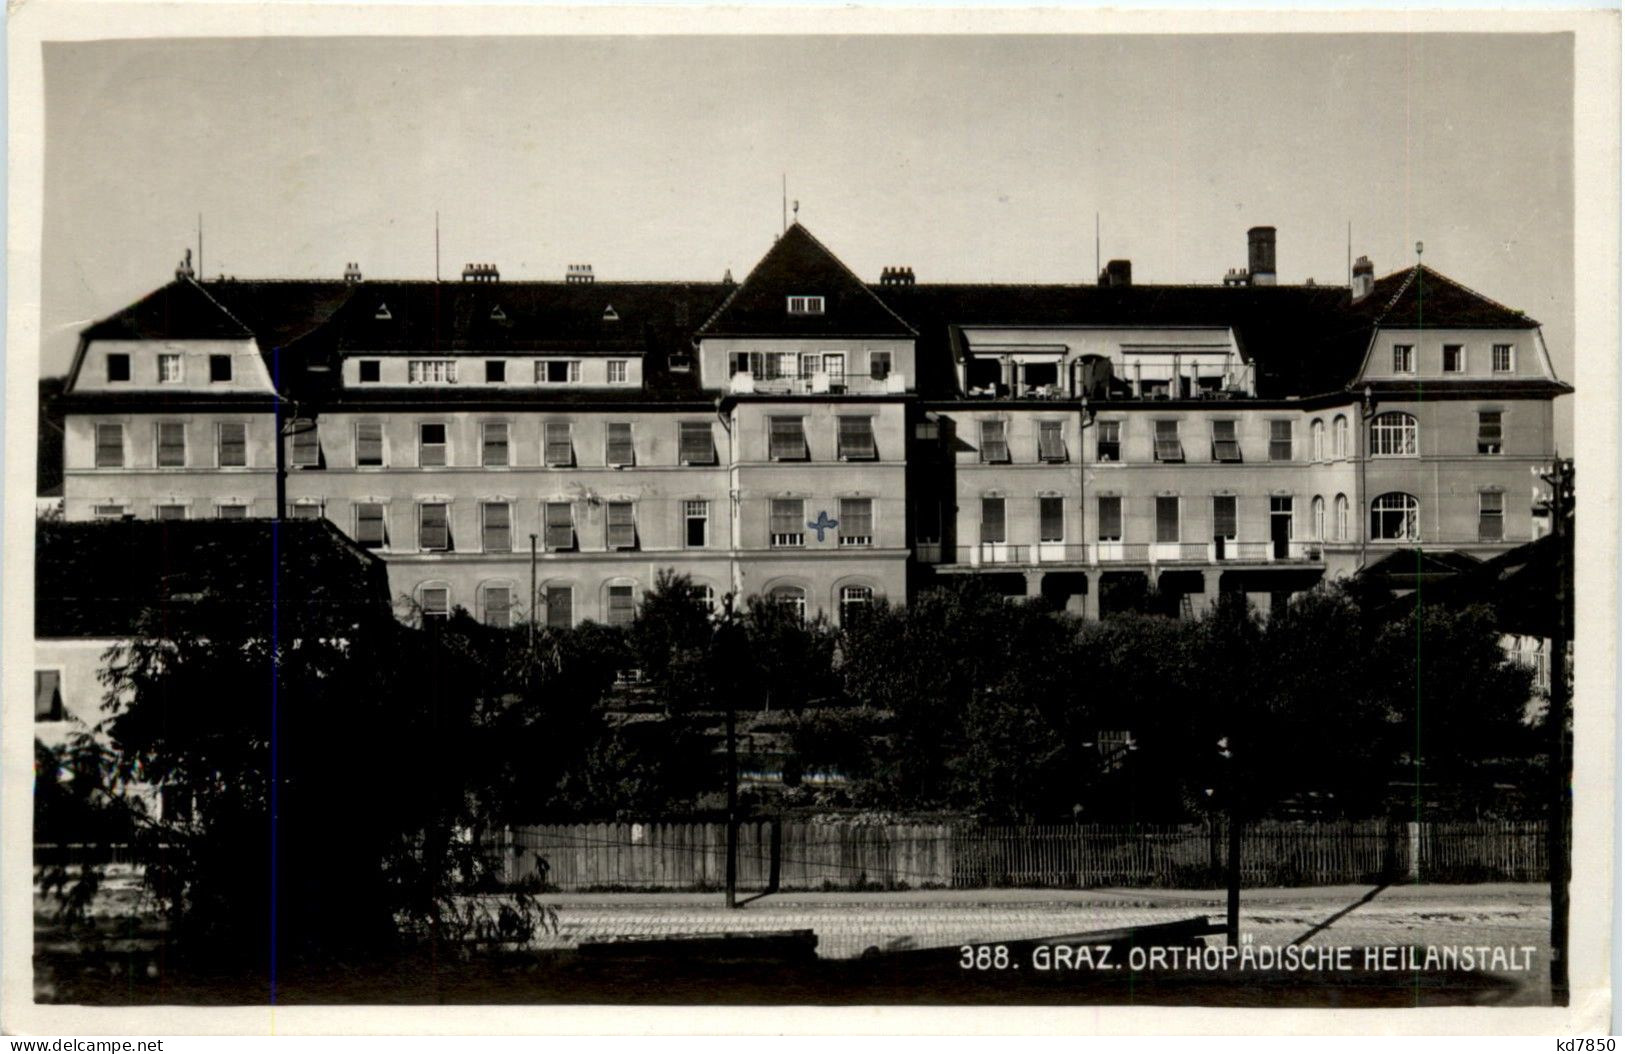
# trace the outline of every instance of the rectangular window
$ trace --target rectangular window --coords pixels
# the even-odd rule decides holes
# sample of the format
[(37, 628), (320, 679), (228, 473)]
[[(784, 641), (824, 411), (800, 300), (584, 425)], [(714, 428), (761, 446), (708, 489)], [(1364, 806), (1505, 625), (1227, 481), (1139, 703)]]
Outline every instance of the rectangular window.
[(888, 352), (875, 351), (870, 353), (869, 359), (870, 363), (870, 376), (873, 381), (885, 381), (892, 372), (892, 354)]
[(419, 549), (426, 551), (446, 551), (451, 549), (451, 541), (449, 531), (448, 506), (444, 503), (424, 503), (419, 505)]
[(684, 527), (684, 545), (688, 548), (705, 548), (708, 543), (709, 502), (702, 500), (684, 500), (683, 505)]
[(1479, 510), (1478, 533), (1479, 542), (1498, 542), (1504, 540), (1504, 493), (1496, 491), (1486, 491), (1479, 494)]
[(1157, 496), (1155, 510), (1156, 520), (1156, 542), (1161, 543), (1177, 543), (1180, 539), (1179, 497), (1174, 496)]
[(128, 382), (131, 376), (130, 365), (130, 356), (125, 353), (109, 353), (106, 358), (107, 382)]
[(1514, 370), (1514, 349), (1512, 344), (1497, 344), (1492, 346), (1492, 372), (1501, 373), (1508, 373)]
[(246, 505), (240, 504), (220, 504), (215, 507), (216, 518), (224, 520), (241, 520), (247, 518), (248, 510)]
[(34, 720), (39, 721), (63, 721), (64, 714), (60, 688), (61, 672), (56, 670), (35, 671), (35, 699)]
[(803, 511), (804, 503), (802, 499), (770, 499), (770, 544), (775, 547), (799, 547), (804, 545)]
[(536, 362), (536, 379), (537, 383), (555, 384), (580, 383), (580, 360), (551, 360)]
[(606, 464), (612, 466), (629, 466), (635, 463), (632, 424), (628, 422), (606, 422)]
[(679, 455), (681, 463), (690, 465), (705, 464), (714, 464), (716, 459), (710, 423), (706, 422), (680, 422), (680, 444)]
[(1411, 373), (1415, 372), (1414, 346), (1407, 344), (1394, 344), (1393, 349), (1393, 373)]
[(321, 455), (318, 427), (315, 419), (294, 419), (290, 422), (289, 429), (291, 433), (290, 454), (291, 464), (295, 466), (311, 467), (320, 465)]
[(384, 463), (383, 427), (381, 422), (360, 422), (355, 425), (356, 465), (363, 467), (381, 467)]
[(185, 426), (179, 422), (160, 422), (157, 427), (157, 466), (162, 467), (185, 467), (186, 461)]
[(546, 549), (550, 551), (561, 551), (575, 549), (575, 540), (573, 522), (573, 508), (570, 502), (547, 502), (544, 508), (545, 534), (544, 541)]
[(507, 502), (486, 502), (481, 504), (482, 522), (482, 550), (486, 552), (507, 552), (512, 550), (511, 507)]
[(1005, 431), (1005, 422), (1000, 419), (985, 419), (980, 422), (980, 460), (985, 463), (1008, 463), (1010, 459), (1009, 449)]
[(155, 506), (155, 519), (159, 521), (180, 521), (187, 519), (187, 506), (179, 504), (162, 504)]
[(838, 531), (839, 545), (844, 546), (869, 546), (873, 544), (873, 503), (871, 498), (842, 498), (839, 502), (838, 516), (839, 520)]
[(388, 543), (386, 526), (385, 507), (382, 503), (356, 503), (355, 508), (356, 532), (356, 541), (365, 548), (386, 548)]
[(981, 502), (981, 515), (979, 531), (979, 539), (982, 544), (1003, 544), (1006, 540), (1005, 500), (1001, 497), (982, 497)]
[(183, 362), (181, 354), (161, 353), (157, 356), (158, 374), (159, 383), (180, 383), (183, 378)]
[(1447, 373), (1458, 372), (1463, 372), (1465, 368), (1465, 358), (1463, 346), (1458, 344), (1444, 344), (1442, 350), (1442, 370)]
[(877, 451), (873, 428), (872, 418), (865, 416), (839, 416), (838, 421), (838, 456), (845, 460), (872, 460), (877, 458)]
[(96, 443), (95, 447), (94, 466), (99, 468), (110, 467), (123, 467), (124, 461), (123, 425), (119, 424), (96, 424), (95, 429)]
[(1237, 537), (1237, 498), (1232, 495), (1222, 495), (1213, 497), (1213, 534), (1215, 538), (1221, 538), (1228, 541), (1234, 541)]
[(824, 313), (824, 298), (820, 296), (803, 296), (788, 296), (788, 313), (794, 315), (812, 315)]
[(807, 460), (808, 451), (800, 417), (776, 417), (770, 417), (770, 458), (774, 460)]
[(1212, 459), (1217, 462), (1242, 462), (1242, 455), (1240, 445), (1237, 437), (1236, 420), (1221, 419), (1212, 421)]
[(548, 629), (570, 629), (573, 625), (573, 593), (569, 586), (548, 586), (545, 592), (546, 624)]
[(506, 360), (487, 360), (484, 365), (485, 379), (486, 383), (504, 383), (506, 379)]
[(1270, 428), (1269, 461), (1291, 461), (1293, 457), (1293, 422), (1289, 420), (1273, 420), (1269, 422)]
[(1503, 428), (1502, 413), (1498, 411), (1481, 411), (1478, 415), (1477, 449), (1479, 454), (1501, 454), (1503, 450)]
[(289, 518), (295, 520), (318, 520), (322, 518), (322, 506), (320, 502), (302, 501), (290, 506), (288, 510)]
[(457, 379), (457, 361), (449, 359), (435, 359), (433, 360), (409, 360), (408, 369), (408, 383), (455, 383)]
[(380, 360), (372, 359), (358, 360), (358, 378), (360, 383), (378, 383), (381, 379)]
[(1065, 538), (1064, 513), (1064, 500), (1058, 496), (1044, 496), (1039, 498), (1039, 542), (1062, 543)]
[(421, 467), (439, 467), (447, 465), (447, 431), (444, 423), (421, 423), (419, 427), (420, 441), (420, 451), (419, 462)]
[(634, 502), (615, 501), (606, 503), (606, 538), (607, 548), (613, 550), (628, 550), (637, 548), (637, 543), (634, 508)]
[(93, 518), (97, 520), (120, 520), (125, 516), (126, 512), (125, 506), (121, 504), (98, 504), (93, 507)]
[(509, 425), (505, 422), (485, 422), (482, 426), (482, 465), (486, 467), (504, 467), (509, 465)]
[(219, 467), (247, 467), (246, 445), (246, 425), (241, 422), (220, 422), (217, 428), (217, 462)]
[(447, 619), (450, 613), (449, 596), (449, 588), (441, 586), (422, 588), (420, 592), (420, 606), (422, 618), (426, 621)]
[(1099, 520), (1098, 537), (1101, 542), (1121, 542), (1123, 538), (1123, 531), (1121, 509), (1121, 498), (1117, 496), (1103, 496), (1098, 498), (1098, 516)]
[(573, 465), (573, 447), (571, 437), (571, 423), (566, 421), (551, 421), (544, 425), (544, 460), (546, 465), (553, 467), (568, 467)]
[(1161, 419), (1154, 422), (1154, 459), (1160, 462), (1184, 462), (1184, 457), (1182, 445), (1179, 435), (1179, 424), (1178, 420)]
[(486, 625), (498, 628), (509, 628), (512, 624), (512, 590), (507, 586), (488, 586), (484, 588), (482, 600), (484, 612), (484, 621)]
[(625, 627), (631, 626), (635, 620), (636, 608), (633, 585), (610, 585), (608, 593), (608, 604), (607, 621), (610, 626)]
[(822, 365), (822, 357), (820, 353), (800, 353), (796, 375), (801, 380), (809, 380), (821, 371)]
[(626, 360), (607, 360), (607, 382), (613, 384), (626, 383), (628, 379), (628, 364)]
[(211, 354), (209, 358), (210, 381), (215, 383), (231, 381), (233, 377), (232, 360), (231, 355)]
[(1063, 421), (1038, 421), (1038, 457), (1041, 462), (1066, 462), (1067, 452), (1063, 435)]
[(1096, 426), (1097, 452), (1096, 457), (1098, 462), (1121, 462), (1121, 445), (1122, 421), (1097, 421)]

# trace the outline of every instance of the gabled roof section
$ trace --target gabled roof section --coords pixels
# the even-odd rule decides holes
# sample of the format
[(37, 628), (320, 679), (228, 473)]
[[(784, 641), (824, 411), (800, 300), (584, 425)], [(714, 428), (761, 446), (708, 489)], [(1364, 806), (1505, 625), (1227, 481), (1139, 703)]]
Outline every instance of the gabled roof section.
[(154, 339), (242, 339), (254, 336), (250, 329), (198, 283), (189, 278), (178, 278), (113, 315), (90, 326), (82, 334), (84, 340), (111, 339), (145, 340)]
[(1371, 293), (1355, 306), (1356, 312), (1363, 312), (1376, 325), (1423, 328), (1461, 327), (1466, 328), (1535, 328), (1539, 322), (1471, 289), (1424, 265), (1419, 265), (1387, 275), (1375, 282)]
[[(804, 227), (794, 222), (714, 314), (702, 326), (697, 336), (776, 336), (887, 337), (907, 338), (915, 335), (915, 330)], [(790, 315), (787, 306), (790, 296), (823, 296), (823, 313)]]

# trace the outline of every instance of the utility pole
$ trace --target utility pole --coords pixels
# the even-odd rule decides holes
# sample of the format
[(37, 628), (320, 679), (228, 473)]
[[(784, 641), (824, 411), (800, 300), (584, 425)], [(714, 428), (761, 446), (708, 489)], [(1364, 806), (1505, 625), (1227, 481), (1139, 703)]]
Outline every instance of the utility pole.
[(1242, 824), (1239, 783), (1235, 769), (1235, 757), (1230, 745), (1230, 737), (1226, 736), (1218, 741), (1220, 755), (1224, 760), (1226, 779), (1227, 828), (1228, 856), (1226, 868), (1226, 937), (1228, 947), (1240, 947), (1240, 930), (1239, 926), (1242, 840)]
[(735, 637), (738, 632), (734, 607), (735, 594), (731, 591), (722, 596), (721, 611), (714, 620), (711, 638), (709, 676), (725, 715), (726, 761), (726, 822), (725, 909), (737, 909), (738, 799), (738, 772), (736, 726), (736, 707), (739, 683), (735, 673), (735, 665), (742, 658)]
[(737, 854), (738, 848), (737, 787), (738, 781), (735, 708), (730, 700), (726, 710), (727, 788), (727, 824), (726, 835), (725, 906), (729, 909), (737, 909)]
[(1551, 913), (1551, 945), (1550, 982), (1553, 1006), (1570, 1005), (1569, 966), (1569, 879), (1571, 868), (1569, 826), (1572, 807), (1572, 746), (1569, 725), (1570, 706), (1567, 661), (1567, 652), (1572, 630), (1569, 617), (1573, 576), (1570, 543), (1574, 477), (1573, 460), (1556, 457), (1549, 472), (1531, 469), (1552, 488), (1546, 507), (1551, 517), (1556, 554), (1555, 611), (1549, 666), (1549, 703), (1547, 720), (1551, 766), (1550, 803), (1547, 842)]

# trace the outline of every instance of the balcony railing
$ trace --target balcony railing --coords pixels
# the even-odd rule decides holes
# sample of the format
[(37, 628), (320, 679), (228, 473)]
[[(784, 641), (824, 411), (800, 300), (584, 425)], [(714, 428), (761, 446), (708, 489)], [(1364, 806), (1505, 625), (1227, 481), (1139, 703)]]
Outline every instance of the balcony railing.
[(898, 394), (907, 391), (902, 374), (893, 373), (878, 379), (867, 373), (853, 373), (837, 374), (817, 373), (809, 376), (760, 378), (748, 373), (737, 373), (730, 378), (729, 390), (736, 394), (816, 395), (823, 394)]
[(1026, 544), (986, 543), (950, 547), (937, 543), (916, 543), (915, 558), (922, 563), (974, 567), (1035, 567), (1051, 565), (1083, 565), (1108, 567), (1113, 565), (1324, 564), (1323, 543), (1311, 541), (1240, 541), (1147, 543), (1141, 542), (1049, 543)]

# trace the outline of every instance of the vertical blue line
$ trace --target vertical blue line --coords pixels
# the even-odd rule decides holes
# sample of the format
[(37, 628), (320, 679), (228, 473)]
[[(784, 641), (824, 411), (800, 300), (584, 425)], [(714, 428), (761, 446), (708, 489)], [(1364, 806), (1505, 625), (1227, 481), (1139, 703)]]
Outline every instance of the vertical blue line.
[[(270, 777), (269, 800), (270, 823), (269, 926), (269, 1004), (275, 1007), (277, 1000), (278, 937), (279, 729), (279, 687), (278, 683), (280, 544), (281, 508), (273, 510), (271, 525), (271, 648), (269, 652), (271, 680), (270, 723)], [(273, 399), (275, 452), (279, 473), (281, 468), (282, 421), (280, 347), (273, 349)]]

